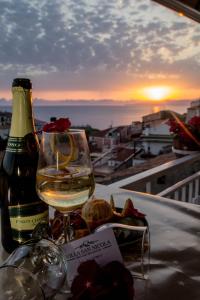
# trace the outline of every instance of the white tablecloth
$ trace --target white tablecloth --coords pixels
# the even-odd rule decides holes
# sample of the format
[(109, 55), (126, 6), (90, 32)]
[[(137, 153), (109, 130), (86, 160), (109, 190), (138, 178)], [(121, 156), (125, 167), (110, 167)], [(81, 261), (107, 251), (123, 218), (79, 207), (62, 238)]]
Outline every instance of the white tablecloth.
[(140, 300), (179, 300), (200, 300), (200, 206), (176, 201), (164, 198), (123, 190), (110, 191), (107, 187), (97, 187), (96, 195), (102, 197), (109, 198), (111, 191), (118, 206), (122, 206), (126, 198), (130, 197), (134, 200), (135, 207), (145, 213), (150, 227), (151, 239), (150, 271), (149, 280), (137, 288), (135, 299)]
[[(136, 291), (135, 300), (178, 300), (200, 300), (200, 206), (180, 202), (163, 198), (140, 193), (127, 191), (122, 189), (114, 190), (104, 186), (97, 185), (95, 193), (96, 197), (108, 199), (112, 193), (118, 207), (123, 207), (125, 200), (130, 196), (133, 200), (136, 208), (145, 213), (150, 227), (151, 238), (150, 267), (149, 280), (144, 281), (142, 280), (135, 280)], [(0, 257), (1, 261), (7, 256), (1, 247)], [(55, 299), (66, 299), (66, 296), (59, 296)]]

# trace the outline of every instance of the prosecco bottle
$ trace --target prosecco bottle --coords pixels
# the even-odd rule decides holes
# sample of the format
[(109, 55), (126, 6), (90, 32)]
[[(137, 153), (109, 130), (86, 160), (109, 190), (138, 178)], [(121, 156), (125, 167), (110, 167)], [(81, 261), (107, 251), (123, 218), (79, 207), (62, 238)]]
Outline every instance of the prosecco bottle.
[(13, 80), (12, 88), (13, 102), (11, 126), (6, 149), (1, 165), (0, 176), (1, 225), (1, 238), (4, 249), (8, 252), (12, 252), (16, 247), (32, 238), (32, 233), (35, 227), (40, 221), (48, 219), (48, 208), (46, 204), (40, 200), (36, 192), (36, 173), (37, 167), (39, 146), (37, 136), (34, 134), (35, 130), (32, 112), (31, 93), (32, 85), (30, 79), (21, 78), (17, 78)]

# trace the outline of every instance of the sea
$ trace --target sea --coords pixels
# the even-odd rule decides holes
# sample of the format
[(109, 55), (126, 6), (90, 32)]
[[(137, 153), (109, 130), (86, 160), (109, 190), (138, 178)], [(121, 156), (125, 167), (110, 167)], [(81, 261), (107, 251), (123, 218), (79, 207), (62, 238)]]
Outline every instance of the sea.
[[(120, 105), (122, 106), (114, 105), (83, 105), (79, 105), (39, 106), (33, 106), (34, 117), (39, 120), (49, 122), (51, 117), (67, 117), (71, 120), (72, 126), (84, 126), (89, 125), (95, 128), (102, 130), (110, 127), (114, 127), (122, 125), (130, 125), (134, 121), (142, 121), (142, 116), (147, 115), (160, 110), (170, 109), (179, 113), (184, 113), (190, 102), (186, 103), (176, 104), (168, 104), (164, 103), (156, 105), (146, 103), (131, 105)], [(0, 111), (12, 112), (12, 106), (0, 106)]]

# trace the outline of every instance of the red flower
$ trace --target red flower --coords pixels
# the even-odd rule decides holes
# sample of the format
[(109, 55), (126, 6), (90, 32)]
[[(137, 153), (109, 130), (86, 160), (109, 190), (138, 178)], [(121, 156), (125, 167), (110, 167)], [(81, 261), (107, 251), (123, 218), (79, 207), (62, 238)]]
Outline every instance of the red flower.
[(116, 299), (133, 300), (134, 294), (134, 284), (132, 276), (128, 269), (125, 268), (120, 262), (114, 261), (111, 262), (102, 267), (101, 267), (93, 260), (82, 262), (78, 269), (78, 274), (73, 281), (71, 288), (72, 296), (69, 300), (107, 300)]
[(192, 117), (189, 121), (189, 125), (197, 129), (200, 129), (200, 117), (199, 116), (196, 116)]
[(200, 147), (200, 117), (196, 116), (195, 116), (189, 120), (188, 123), (184, 122), (176, 117), (173, 119), (169, 120), (168, 125), (170, 126), (169, 131), (175, 134), (175, 139), (180, 141), (180, 143), (188, 148), (195, 148), (193, 149)]
[(54, 122), (48, 123), (44, 125), (42, 130), (45, 132), (63, 132), (68, 129), (71, 125), (71, 123), (69, 119), (67, 118), (61, 118), (59, 119)]
[(174, 133), (178, 133), (179, 132), (181, 128), (179, 124), (174, 120), (170, 119), (168, 122), (168, 124), (170, 127), (170, 132)]

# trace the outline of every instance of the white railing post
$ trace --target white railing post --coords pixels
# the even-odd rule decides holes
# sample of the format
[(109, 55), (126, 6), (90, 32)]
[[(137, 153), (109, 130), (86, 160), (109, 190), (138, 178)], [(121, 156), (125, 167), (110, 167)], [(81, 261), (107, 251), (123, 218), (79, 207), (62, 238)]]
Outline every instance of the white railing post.
[(195, 198), (198, 197), (199, 193), (199, 178), (196, 178), (195, 181)]
[(150, 181), (146, 183), (146, 193), (149, 193), (150, 195), (151, 191), (151, 182)]
[(191, 203), (192, 201), (193, 196), (192, 198), (193, 195), (193, 182), (192, 180), (189, 184), (189, 189), (188, 198), (188, 202)]
[(182, 187), (181, 190), (181, 201), (186, 202), (186, 185)]
[(176, 190), (174, 194), (174, 198), (175, 200), (179, 200), (179, 190)]
[(195, 200), (199, 195), (199, 189), (200, 181), (199, 183), (200, 175), (200, 171), (198, 171), (198, 172), (186, 178), (170, 187), (164, 190), (157, 195), (169, 198), (168, 196), (168, 195), (172, 196), (170, 198), (172, 198), (176, 200), (181, 200), (181, 201), (193, 203)]

